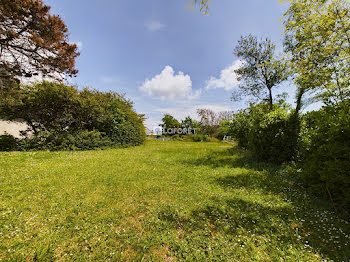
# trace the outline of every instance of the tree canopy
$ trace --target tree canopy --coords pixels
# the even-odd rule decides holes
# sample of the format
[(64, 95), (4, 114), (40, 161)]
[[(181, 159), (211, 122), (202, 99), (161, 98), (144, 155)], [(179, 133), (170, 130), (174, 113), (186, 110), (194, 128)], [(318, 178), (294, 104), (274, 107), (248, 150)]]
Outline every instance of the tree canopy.
[(314, 98), (325, 101), (331, 101), (335, 102), (344, 101), (350, 94), (349, 86), (350, 82), (349, 74), (350, 72), (350, 9), (348, 1), (344, 0), (291, 0), (289, 8), (284, 16), (285, 34), (284, 44), (286, 53), (288, 53), (295, 81), (298, 88), (297, 109), (299, 110), (302, 104), (302, 97), (307, 92), (315, 94)]
[(50, 14), (50, 7), (46, 5), (40, 0), (0, 0), (0, 80), (6, 80), (10, 78), (28, 77), (39, 74), (55, 78), (59, 78), (63, 75), (73, 76), (78, 72), (75, 68), (75, 59), (79, 54), (76, 44), (69, 43), (68, 36), (68, 30), (64, 22), (59, 16)]
[(282, 62), (276, 59), (275, 50), (275, 46), (269, 38), (259, 39), (257, 37), (250, 35), (246, 36), (242, 36), (234, 50), (234, 54), (244, 63), (234, 72), (238, 75), (238, 80), (242, 81), (239, 87), (241, 94), (252, 96), (258, 99), (268, 100), (271, 110), (273, 105), (273, 98), (272, 89), (279, 85), (283, 81), (286, 79), (286, 73)]
[(192, 128), (196, 128), (198, 125), (197, 121), (192, 119), (190, 116), (187, 116), (183, 121), (182, 119), (181, 124), (183, 128), (188, 128), (186, 129)]
[(163, 124), (159, 125), (165, 129), (172, 128), (177, 128), (181, 127), (181, 126), (180, 122), (171, 115), (169, 114), (165, 114), (163, 118), (162, 119)]

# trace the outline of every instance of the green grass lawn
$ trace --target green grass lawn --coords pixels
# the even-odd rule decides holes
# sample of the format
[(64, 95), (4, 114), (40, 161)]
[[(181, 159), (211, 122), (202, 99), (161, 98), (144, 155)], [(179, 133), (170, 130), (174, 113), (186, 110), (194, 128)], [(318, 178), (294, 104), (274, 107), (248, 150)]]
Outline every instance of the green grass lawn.
[(38, 260), (42, 261), (57, 260), (99, 261), (114, 260), (157, 260), (174, 261), (178, 260), (255, 261), (320, 261), (325, 260), (350, 261), (350, 225), (333, 214), (329, 207), (306, 194), (304, 189), (293, 179), (287, 169), (253, 161), (246, 153), (223, 143), (197, 143), (148, 141), (146, 145), (132, 148), (82, 152), (24, 152), (0, 153), (0, 261)]

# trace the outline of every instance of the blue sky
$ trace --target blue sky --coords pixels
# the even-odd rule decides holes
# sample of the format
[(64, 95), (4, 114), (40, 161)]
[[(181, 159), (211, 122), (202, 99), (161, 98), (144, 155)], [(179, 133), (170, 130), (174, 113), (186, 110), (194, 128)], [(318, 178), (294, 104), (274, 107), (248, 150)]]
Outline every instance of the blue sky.
[(180, 120), (189, 115), (195, 117), (196, 108), (210, 108), (216, 111), (235, 110), (245, 106), (244, 102), (236, 103), (230, 101), (231, 94), (237, 83), (232, 70), (239, 65), (237, 59), (233, 54), (233, 48), (240, 36), (251, 33), (258, 36), (267, 36), (274, 40), (277, 45), (281, 44), (283, 29), (280, 20), (287, 6), (279, 4), (279, 0), (212, 0), (209, 17), (187, 8), (188, 0), (137, 0), (133, 1), (123, 0), (43, 0), (52, 7), (52, 12), (61, 16), (66, 23), (70, 33), (70, 41), (78, 43), (82, 54), (77, 60), (78, 77), (68, 81), (81, 87), (91, 87), (103, 91), (111, 90), (120, 93), (125, 93), (127, 97), (134, 101), (134, 106), (137, 112), (147, 115), (146, 125), (150, 128), (156, 127), (165, 113), (170, 113)]

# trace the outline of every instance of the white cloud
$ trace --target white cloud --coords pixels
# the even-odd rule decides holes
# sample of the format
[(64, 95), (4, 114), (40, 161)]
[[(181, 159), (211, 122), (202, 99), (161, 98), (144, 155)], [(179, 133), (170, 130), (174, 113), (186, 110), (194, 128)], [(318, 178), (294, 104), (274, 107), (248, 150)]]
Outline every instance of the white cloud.
[(164, 29), (166, 26), (160, 22), (158, 21), (150, 21), (145, 24), (145, 26), (149, 31), (154, 32)]
[(178, 72), (178, 74), (176, 74), (171, 66), (166, 66), (160, 74), (153, 77), (151, 80), (147, 79), (140, 88), (141, 91), (151, 96), (156, 96), (162, 99), (174, 99), (178, 98), (187, 99), (191, 100), (199, 97), (201, 93), (201, 89), (193, 92), (192, 87), (192, 82), (190, 76), (186, 75), (182, 72)]
[(234, 71), (238, 69), (243, 63), (242, 61), (238, 60), (231, 65), (222, 70), (220, 74), (220, 78), (211, 77), (207, 82), (206, 90), (207, 89), (209, 89), (222, 88), (228, 91), (238, 86), (240, 82), (237, 80), (237, 76), (235, 72)]

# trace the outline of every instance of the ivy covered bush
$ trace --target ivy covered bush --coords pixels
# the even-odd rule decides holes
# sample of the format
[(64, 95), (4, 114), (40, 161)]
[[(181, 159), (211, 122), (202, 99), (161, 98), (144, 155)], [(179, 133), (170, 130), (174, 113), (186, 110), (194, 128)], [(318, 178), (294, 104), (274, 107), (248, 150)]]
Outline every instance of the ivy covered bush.
[(86, 89), (80, 90), (73, 86), (68, 86), (61, 83), (51, 82), (44, 82), (29, 86), (19, 87), (14, 91), (13, 89), (1, 99), (0, 108), (0, 118), (8, 120), (21, 120), (27, 123), (29, 128), (23, 135), (25, 139), (16, 144), (19, 149), (73, 150), (84, 150), (108, 146), (134, 146), (142, 144), (145, 140), (145, 129), (143, 123), (143, 116), (136, 113), (132, 106), (132, 102), (117, 93), (111, 92), (106, 93), (94, 90)]

